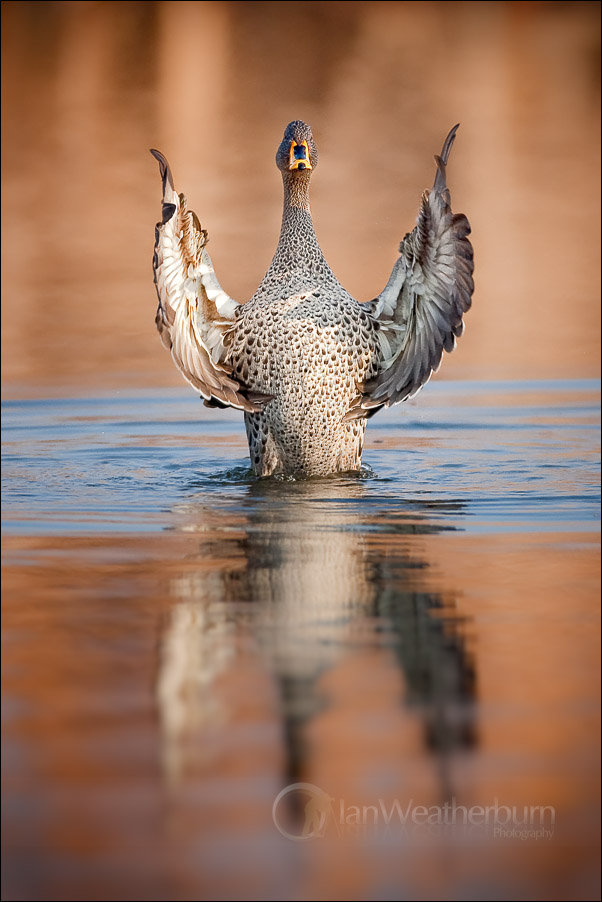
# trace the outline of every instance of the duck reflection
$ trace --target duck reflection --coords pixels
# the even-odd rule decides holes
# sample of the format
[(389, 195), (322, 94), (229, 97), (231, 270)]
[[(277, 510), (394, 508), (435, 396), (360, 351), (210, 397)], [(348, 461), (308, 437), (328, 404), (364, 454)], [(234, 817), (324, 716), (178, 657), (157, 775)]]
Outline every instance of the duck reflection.
[[(417, 555), (417, 537), (450, 528), (445, 521), (462, 503), (426, 504), (402, 501), (357, 477), (289, 483), (262, 479), (245, 487), (234, 501), (212, 494), (193, 499), (177, 511), (183, 528), (199, 535), (198, 559), (186, 562), (186, 572), (169, 584), (173, 601), (162, 636), (157, 691), (166, 774), (171, 782), (190, 776), (202, 758), (202, 731), (228, 720), (227, 703), (219, 700), (213, 688), (226, 675), (236, 670), (252, 648), (278, 691), (286, 751), (286, 783), (304, 780), (312, 722), (337, 702), (328, 689), (328, 677), (359, 653), (373, 651), (391, 658), (399, 681), (392, 697), (419, 716), (422, 748), (435, 752), (439, 766), (438, 797), (449, 798), (453, 792), (446, 765), (451, 754), (475, 742), (474, 704), (475, 676), (467, 639), (467, 624), (457, 616), (453, 599), (425, 590), (428, 561)], [(371, 680), (367, 666), (363, 682)]]

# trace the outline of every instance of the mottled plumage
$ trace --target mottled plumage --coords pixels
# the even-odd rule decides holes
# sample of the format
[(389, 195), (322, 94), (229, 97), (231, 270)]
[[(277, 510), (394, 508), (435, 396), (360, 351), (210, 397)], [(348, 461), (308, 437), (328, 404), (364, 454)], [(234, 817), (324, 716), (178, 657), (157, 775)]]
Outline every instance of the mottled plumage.
[(366, 419), (381, 408), (413, 396), (439, 366), (443, 350), (451, 351), (463, 327), (462, 315), (470, 306), (473, 288), (470, 228), (465, 215), (453, 215), (444, 172), (457, 127), (449, 133), (437, 162), (434, 188), (423, 195), (417, 226), (401, 241), (400, 255), (387, 286), (375, 300), (360, 304), (342, 287), (327, 264), (315, 236), (309, 205), (309, 182), (318, 158), (310, 128), (297, 120), (288, 126), (275, 158), (284, 182), (284, 210), (279, 242), (272, 263), (254, 296), (242, 306), (221, 290), (205, 247), (208, 238), (194, 213), (187, 211), (185, 196), (176, 194), (167, 160), (157, 152), (164, 188), (162, 223), (157, 224), (154, 267), (159, 306), (156, 320), (162, 339), (185, 378), (198, 390), (209, 406), (231, 406), (244, 410), (252, 467), (257, 475), (323, 475), (360, 469)]

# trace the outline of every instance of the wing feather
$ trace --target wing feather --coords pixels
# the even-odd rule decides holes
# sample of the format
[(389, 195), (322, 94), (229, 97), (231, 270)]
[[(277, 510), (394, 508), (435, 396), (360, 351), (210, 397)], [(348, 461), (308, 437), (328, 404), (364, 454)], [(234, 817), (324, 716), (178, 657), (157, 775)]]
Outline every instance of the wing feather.
[(250, 391), (233, 376), (225, 340), (226, 332), (234, 326), (241, 306), (224, 292), (217, 279), (206, 246), (208, 237), (194, 212), (188, 210), (185, 196), (175, 191), (171, 171), (167, 160), (159, 151), (151, 150), (152, 155), (158, 160), (163, 184), (162, 220), (156, 225), (153, 263), (154, 277), (159, 303), (155, 321), (163, 344), (169, 350), (176, 365), (190, 384), (197, 389), (210, 406), (229, 406), (256, 413), (271, 397)]
[(473, 290), (473, 252), (468, 236), (471, 230), (465, 214), (453, 214), (446, 179), (446, 165), (458, 126), (454, 126), (446, 138), (440, 156), (435, 157), (437, 168), (432, 190), (424, 193), (416, 226), (401, 242), (400, 253), (386, 287), (378, 297), (363, 307), (379, 325), (381, 359), (377, 375), (361, 387), (361, 399), (356, 400), (346, 419), (364, 416), (372, 409), (398, 403), (416, 394), (440, 365), (443, 351), (451, 352), (464, 328), (463, 315), (470, 308)]

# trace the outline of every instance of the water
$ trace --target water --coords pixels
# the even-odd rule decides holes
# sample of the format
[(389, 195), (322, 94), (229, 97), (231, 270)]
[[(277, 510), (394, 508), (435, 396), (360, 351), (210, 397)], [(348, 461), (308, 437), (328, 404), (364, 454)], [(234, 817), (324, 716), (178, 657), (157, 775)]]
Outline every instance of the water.
[(369, 423), (368, 442), (362, 475), (297, 483), (257, 480), (250, 474), (239, 414), (233, 411), (207, 412), (189, 390), (118, 394), (110, 397), (6, 402), (4, 408), (6, 521), (12, 531), (71, 533), (76, 520), (80, 532), (115, 530), (163, 531), (167, 521), (180, 528), (187, 509), (212, 500), (222, 512), (261, 514), (264, 495), (279, 508), (294, 499), (312, 500), (342, 514), (352, 503), (362, 529), (382, 529), (381, 516), (432, 520), (439, 526), (467, 531), (589, 531), (598, 529), (598, 477), (595, 450), (599, 426), (596, 380), (562, 383), (441, 383), (401, 409), (386, 410)]
[[(242, 418), (232, 411), (207, 411), (188, 390), (143, 391), (56, 400), (7, 401), (3, 406), (3, 486), (5, 898), (256, 898), (595, 899), (597, 819), (599, 456), (599, 382), (565, 382), (435, 383), (412, 402), (370, 421), (362, 474), (304, 481), (257, 480), (249, 474)], [(522, 839), (457, 828), (428, 836), (353, 827), (353, 807), (380, 805), (423, 806), (550, 806), (554, 811), (553, 837)], [(272, 803), (283, 786), (300, 782), (315, 784), (333, 799), (323, 838), (297, 843), (280, 836), (272, 820)], [(291, 795), (278, 810), (291, 831), (300, 830), (303, 802)]]

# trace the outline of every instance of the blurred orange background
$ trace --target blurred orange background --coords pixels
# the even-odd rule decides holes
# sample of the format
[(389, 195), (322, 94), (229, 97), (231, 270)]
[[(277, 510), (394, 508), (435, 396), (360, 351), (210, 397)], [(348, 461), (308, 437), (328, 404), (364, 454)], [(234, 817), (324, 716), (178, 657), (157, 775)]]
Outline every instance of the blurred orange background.
[(155, 297), (150, 266), (154, 227), (160, 208), (160, 176), (147, 148), (155, 145), (169, 157), (177, 183), (211, 235), (210, 248), (222, 286), (240, 301), (251, 296), (271, 260), (279, 229), (282, 190), (273, 157), (287, 121), (301, 117), (312, 125), (321, 155), (312, 186), (312, 206), (318, 238), (336, 275), (359, 300), (372, 298), (387, 281), (400, 239), (414, 223), (421, 192), (433, 182), (433, 157), (451, 125), (462, 122), (448, 171), (453, 203), (472, 223), (476, 262), (476, 293), (465, 336), (438, 378), (507, 379), (592, 377), (599, 373), (599, 4), (588, 2), (275, 2), (7, 2), (2, 4), (3, 164), (3, 235), (2, 374), (7, 397), (98, 392), (109, 389), (183, 384), (154, 332)]

